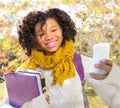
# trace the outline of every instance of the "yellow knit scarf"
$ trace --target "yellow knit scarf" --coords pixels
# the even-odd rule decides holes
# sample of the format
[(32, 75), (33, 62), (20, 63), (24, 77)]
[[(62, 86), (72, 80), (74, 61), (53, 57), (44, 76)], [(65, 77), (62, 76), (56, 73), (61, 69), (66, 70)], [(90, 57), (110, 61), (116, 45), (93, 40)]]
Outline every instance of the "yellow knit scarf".
[(30, 69), (34, 69), (34, 70), (39, 67), (45, 68), (48, 69), (52, 69), (52, 73), (53, 79), (52, 85), (56, 85), (54, 84), (58, 83), (62, 86), (63, 83), (66, 79), (71, 78), (75, 76), (75, 72), (74, 67), (72, 60), (74, 56), (74, 49), (73, 42), (71, 41), (67, 41), (64, 46), (59, 48), (56, 52), (51, 55), (44, 55), (44, 53), (43, 52), (35, 51), (35, 49), (32, 53), (32, 55), (22, 66), (21, 64), (20, 70), (27, 70), (28, 68)]

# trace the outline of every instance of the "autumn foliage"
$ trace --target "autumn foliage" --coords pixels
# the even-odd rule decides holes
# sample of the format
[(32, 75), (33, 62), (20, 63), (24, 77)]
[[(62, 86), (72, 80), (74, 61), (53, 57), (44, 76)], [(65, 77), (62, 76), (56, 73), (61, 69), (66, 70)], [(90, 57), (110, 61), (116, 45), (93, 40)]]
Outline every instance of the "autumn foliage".
[(77, 33), (75, 45), (76, 51), (82, 54), (92, 57), (92, 48), (95, 43), (105, 42), (109, 42), (111, 46), (111, 52), (110, 59), (119, 64), (120, 66), (120, 47), (119, 49), (120, 43), (120, 1), (118, 0), (114, 0), (114, 2), (110, 0), (93, 0), (89, 1), (85, 0), (62, 0), (58, 2), (59, 1), (49, 0), (49, 2), (48, 2), (41, 0), (35, 0), (37, 1), (31, 0), (23, 0), (25, 1), (20, 0), (19, 2), (13, 1), (7, 3), (5, 2), (1, 2), (0, 5), (0, 10), (1, 14), (0, 19), (0, 72), (3, 73), (14, 72), (19, 65), (24, 62), (27, 58), (19, 44), (16, 32), (17, 23), (21, 20), (24, 15), (30, 11), (35, 10), (43, 10), (47, 8), (56, 7), (61, 8), (68, 12), (74, 21), (76, 25), (77, 29)]

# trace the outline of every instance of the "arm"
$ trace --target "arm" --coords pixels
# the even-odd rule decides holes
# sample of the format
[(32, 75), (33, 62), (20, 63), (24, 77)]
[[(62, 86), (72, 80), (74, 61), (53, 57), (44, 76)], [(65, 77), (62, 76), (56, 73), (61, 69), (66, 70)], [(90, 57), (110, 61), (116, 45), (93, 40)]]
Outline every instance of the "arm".
[(96, 77), (97, 76), (92, 77), (94, 76), (90, 77), (90, 73), (89, 75), (91, 65), (89, 64), (92, 64), (92, 59), (89, 58), (85, 59), (87, 58), (83, 56), (82, 58), (83, 60), (83, 65), (85, 69), (86, 67), (85, 72), (86, 74), (87, 72), (86, 77), (86, 79), (95, 91), (107, 104), (113, 108), (119, 108), (120, 106), (120, 100), (119, 102), (120, 96), (120, 83), (119, 85), (120, 80), (119, 75), (120, 77), (120, 67), (113, 63), (112, 64), (112, 69), (109, 70), (111, 70), (105, 78), (106, 79), (102, 78), (102, 80), (98, 79), (100, 80), (96, 80), (98, 77), (98, 75), (96, 79), (92, 79)]
[(25, 103), (22, 107), (23, 108), (37, 108), (39, 106), (42, 108), (50, 108), (50, 106), (47, 102), (45, 98), (44, 94), (41, 94), (41, 95), (36, 98), (35, 98), (31, 101)]
[(119, 79), (120, 73), (120, 68), (115, 64), (114, 63), (111, 71), (107, 77), (105, 78), (107, 79), (101, 80), (96, 80), (89, 77), (89, 83), (90, 83), (92, 87), (95, 91), (108, 105), (113, 108), (119, 108), (120, 106), (120, 100), (119, 102), (120, 98), (120, 85), (119, 81), (120, 83), (120, 77)]
[[(23, 108), (38, 108), (36, 107), (41, 106), (41, 108), (50, 108), (47, 106), (49, 106), (45, 99), (43, 94), (41, 94), (41, 95), (35, 98), (29, 102), (26, 102), (23, 106)], [(0, 108), (15, 108), (9, 104), (9, 99), (8, 94), (6, 89), (6, 94), (0, 106)]]
[(2, 101), (0, 105), (0, 108), (15, 108), (9, 104), (9, 100), (7, 92), (6, 95), (5, 95), (3, 100)]
[[(65, 81), (63, 86), (61, 88), (61, 86), (57, 84), (58, 85), (53, 86), (49, 89), (49, 93), (48, 91), (50, 106), (47, 102), (46, 105), (46, 107), (44, 103), (46, 102), (44, 95), (43, 98), (39, 97), (36, 97), (38, 98), (32, 100), (32, 101), (25, 104), (25, 106), (24, 104), (22, 108), (35, 108), (33, 107), (37, 108), (35, 107), (40, 106), (40, 108), (52, 108), (50, 107), (57, 108), (83, 108), (84, 106), (83, 97), (81, 84), (79, 80), (79, 76), (78, 75), (74, 78), (72, 78)], [(71, 85), (74, 86), (72, 89)], [(44, 102), (43, 100), (44, 97)]]
[[(35, 98), (30, 101), (27, 102), (23, 104), (22, 108), (38, 108), (36, 107), (40, 106), (40, 108), (50, 108), (50, 106), (47, 101), (45, 95), (46, 94), (39, 94), (41, 95)], [(16, 72), (17, 72), (21, 69), (18, 68)], [(30, 71), (34, 71), (35, 70), (27, 69)]]

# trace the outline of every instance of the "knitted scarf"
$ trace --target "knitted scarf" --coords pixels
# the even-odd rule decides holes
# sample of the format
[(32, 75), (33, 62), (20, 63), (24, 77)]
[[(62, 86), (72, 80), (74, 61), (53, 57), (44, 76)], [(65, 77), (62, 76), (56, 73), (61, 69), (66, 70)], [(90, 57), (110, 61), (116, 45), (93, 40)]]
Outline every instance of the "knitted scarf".
[(51, 74), (53, 77), (52, 85), (54, 85), (58, 83), (62, 86), (63, 83), (66, 79), (74, 77), (75, 75), (74, 65), (72, 61), (74, 56), (74, 49), (73, 42), (71, 41), (66, 41), (66, 42), (64, 46), (59, 48), (56, 52), (51, 55), (46, 55), (42, 52), (41, 52), (34, 50), (32, 51), (32, 55), (26, 62), (21, 65), (20, 70), (34, 69), (34, 70), (38, 68), (39, 67), (45, 68), (48, 69), (52, 69), (52, 74)]

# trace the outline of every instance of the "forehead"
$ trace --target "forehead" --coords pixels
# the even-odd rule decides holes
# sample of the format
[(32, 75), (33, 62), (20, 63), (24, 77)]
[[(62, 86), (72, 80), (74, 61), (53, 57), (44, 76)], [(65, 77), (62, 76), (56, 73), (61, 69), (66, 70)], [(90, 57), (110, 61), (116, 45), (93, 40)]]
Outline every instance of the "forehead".
[(35, 32), (40, 32), (45, 29), (50, 29), (56, 27), (60, 27), (60, 26), (57, 21), (53, 18), (48, 18), (45, 23), (41, 24), (41, 22), (37, 23), (35, 27)]
[(46, 28), (57, 27), (60, 25), (58, 23), (55, 19), (51, 18), (48, 18), (46, 21), (45, 25), (48, 27)]

